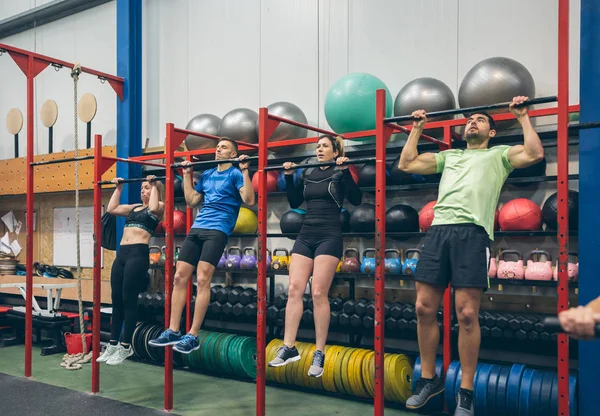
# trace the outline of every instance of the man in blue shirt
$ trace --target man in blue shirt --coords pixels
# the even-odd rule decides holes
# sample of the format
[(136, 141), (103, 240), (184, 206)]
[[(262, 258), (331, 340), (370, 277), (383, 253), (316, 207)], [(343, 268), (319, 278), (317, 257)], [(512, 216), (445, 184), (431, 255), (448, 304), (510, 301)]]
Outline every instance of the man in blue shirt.
[[(170, 327), (156, 339), (148, 341), (151, 346), (163, 346), (174, 345), (174, 350), (188, 354), (199, 348), (198, 333), (210, 301), (210, 285), (213, 274), (236, 223), (242, 202), (248, 206), (255, 205), (255, 196), (248, 170), (249, 162), (246, 155), (239, 155), (239, 170), (230, 163), (224, 163), (203, 172), (194, 188), (190, 177), (192, 168), (185, 168), (183, 181), (186, 204), (192, 208), (204, 201), (179, 253), (173, 287)], [(179, 330), (181, 317), (186, 300), (188, 282), (195, 269), (197, 276), (197, 293), (193, 321), (189, 333), (182, 336)], [(235, 158), (239, 152), (236, 142), (228, 138), (221, 138), (216, 147), (215, 161)]]

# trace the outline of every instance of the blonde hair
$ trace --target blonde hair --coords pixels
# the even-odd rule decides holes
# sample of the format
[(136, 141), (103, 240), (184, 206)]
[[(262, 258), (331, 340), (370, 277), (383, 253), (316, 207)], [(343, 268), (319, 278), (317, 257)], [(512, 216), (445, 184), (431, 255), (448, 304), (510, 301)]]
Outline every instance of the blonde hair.
[[(158, 192), (159, 202), (164, 202), (165, 198), (165, 188), (164, 184), (160, 181), (159, 180), (155, 180), (154, 182), (156, 186)], [(161, 217), (162, 218), (159, 218), (160, 221), (164, 220), (164, 217), (165, 213), (163, 209), (163, 213)], [(146, 184), (146, 182), (151, 185), (149, 182), (145, 181)]]
[(342, 137), (340, 136), (323, 135), (319, 137), (319, 140), (326, 138), (332, 143), (333, 150), (338, 152), (338, 157), (343, 157), (345, 156), (344, 149), (344, 142)]

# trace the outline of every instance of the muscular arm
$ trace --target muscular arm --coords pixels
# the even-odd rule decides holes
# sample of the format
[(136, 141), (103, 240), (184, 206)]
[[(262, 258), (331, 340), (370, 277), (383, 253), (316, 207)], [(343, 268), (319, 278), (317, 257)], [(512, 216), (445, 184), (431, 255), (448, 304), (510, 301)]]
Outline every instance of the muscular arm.
[(107, 213), (118, 216), (127, 216), (130, 212), (133, 209), (134, 205), (123, 205), (119, 204), (122, 190), (122, 186), (117, 186), (115, 190), (112, 195), (107, 207)]
[(242, 169), (243, 179), (243, 185), (239, 192), (243, 202), (245, 204), (248, 206), (251, 206), (255, 205), (255, 194), (252, 186), (252, 182), (250, 178), (248, 169)]
[(164, 203), (160, 201), (159, 194), (159, 190), (156, 184), (157, 183), (153, 183), (151, 190), (148, 209), (149, 207), (150, 212), (158, 218), (162, 218), (164, 211)]
[(436, 173), (436, 163), (435, 154), (429, 153), (418, 154), (417, 145), (419, 137), (422, 132), (423, 128), (415, 126), (411, 131), (406, 143), (403, 148), (400, 157), (398, 168), (403, 171), (415, 174), (427, 175)]
[(194, 189), (190, 172), (184, 172), (183, 182), (184, 186), (184, 195), (186, 203), (188, 207), (193, 208), (199, 205), (202, 201), (203, 195), (199, 193)]
[(509, 161), (514, 168), (525, 168), (540, 162), (544, 156), (544, 150), (540, 139), (532, 124), (528, 115), (526, 114), (518, 119), (522, 127), (524, 135), (524, 144), (512, 146), (509, 150), (507, 156)]

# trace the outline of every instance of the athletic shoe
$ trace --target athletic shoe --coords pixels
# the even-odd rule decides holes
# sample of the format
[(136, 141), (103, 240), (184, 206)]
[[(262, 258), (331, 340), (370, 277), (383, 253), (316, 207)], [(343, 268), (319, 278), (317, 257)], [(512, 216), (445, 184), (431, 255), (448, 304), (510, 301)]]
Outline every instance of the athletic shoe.
[(101, 363), (107, 362), (118, 350), (118, 346), (117, 346), (109, 344), (108, 345), (102, 354), (97, 358), (96, 362)]
[(455, 411), (454, 416), (474, 416), (473, 391), (460, 388), (457, 397), (457, 407)]
[(111, 365), (117, 365), (121, 364), (124, 360), (133, 355), (133, 350), (131, 346), (127, 348), (125, 348), (121, 345), (120, 344), (117, 348), (117, 352), (110, 357), (107, 361), (106, 364)]
[(199, 349), (200, 345), (197, 337), (192, 335), (188, 333), (182, 337), (181, 341), (174, 346), (172, 350), (185, 354), (189, 354), (193, 351)]
[(180, 342), (182, 338), (180, 332), (175, 332), (169, 329), (167, 329), (157, 338), (149, 341), (148, 344), (155, 347), (163, 347), (176, 344)]
[(432, 379), (419, 378), (416, 383), (416, 386), (412, 396), (407, 401), (405, 406), (409, 409), (418, 409), (424, 406), (431, 398), (441, 394), (444, 390), (444, 385), (441, 379), (437, 375)]
[(311, 377), (317, 377), (317, 378), (321, 377), (324, 371), (324, 361), (325, 357), (323, 352), (319, 350), (316, 350), (313, 356), (312, 364), (309, 369), (308, 374)]
[(297, 361), (301, 359), (301, 357), (295, 346), (293, 348), (289, 348), (284, 345), (278, 349), (277, 356), (272, 360), (268, 364), (269, 367), (280, 367), (285, 365), (289, 363)]

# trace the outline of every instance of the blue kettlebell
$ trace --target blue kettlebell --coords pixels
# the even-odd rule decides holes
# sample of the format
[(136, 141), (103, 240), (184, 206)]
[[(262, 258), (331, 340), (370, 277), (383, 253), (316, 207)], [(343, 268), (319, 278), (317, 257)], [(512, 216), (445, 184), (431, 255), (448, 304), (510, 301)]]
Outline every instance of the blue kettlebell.
[[(240, 267), (241, 257), (241, 250), (239, 247), (235, 246), (234, 247), (230, 247), (227, 252), (228, 254), (226, 264), (226, 268), (231, 269), (237, 269)], [(232, 254), (232, 252), (237, 252), (237, 254)]]
[(225, 268), (227, 260), (226, 252), (225, 249), (218, 263), (217, 268)]
[[(402, 273), (405, 275), (415, 275), (416, 269), (419, 259), (421, 253), (419, 249), (409, 249), (405, 251), (406, 258), (402, 267)], [(410, 258), (411, 252), (417, 255)]]
[[(370, 248), (363, 251), (363, 257), (360, 269), (362, 273), (374, 273), (375, 271), (375, 266), (376, 264), (375, 260), (375, 256), (374, 258), (376, 252), (374, 248)], [(367, 257), (368, 253), (372, 253), (373, 257)]]
[(386, 274), (398, 275), (402, 273), (402, 265), (399, 251), (396, 249), (385, 249), (385, 270)]

